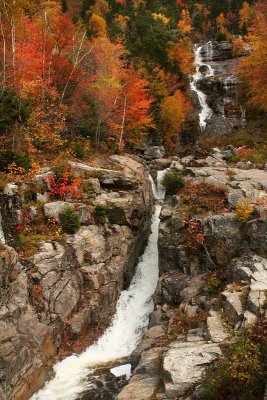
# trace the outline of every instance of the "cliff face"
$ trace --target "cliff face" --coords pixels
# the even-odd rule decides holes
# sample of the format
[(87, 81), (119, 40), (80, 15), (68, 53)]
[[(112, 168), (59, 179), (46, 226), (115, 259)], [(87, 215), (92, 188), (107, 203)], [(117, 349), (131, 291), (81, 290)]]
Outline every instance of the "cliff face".
[[(133, 365), (140, 360), (129, 383), (118, 396), (118, 400), (147, 400), (151, 399), (164, 400), (171, 399), (196, 400), (206, 398), (200, 396), (201, 383), (205, 370), (214, 368), (223, 355), (224, 346), (237, 340), (241, 333), (248, 325), (266, 319), (267, 262), (267, 244), (266, 240), (267, 224), (267, 171), (259, 168), (243, 169), (236, 167), (229, 169), (224, 159), (235, 152), (232, 146), (221, 150), (217, 148), (207, 157), (201, 159), (191, 156), (173, 160), (171, 166), (183, 172), (188, 189), (175, 195), (166, 197), (161, 211), (159, 233), (159, 249), (160, 277), (154, 299), (155, 309), (150, 318), (150, 327), (132, 357)], [(248, 204), (253, 205), (247, 215), (243, 214), (248, 208)], [(243, 211), (238, 208), (240, 204), (245, 206)], [(261, 395), (263, 396), (264, 382), (262, 382)]]
[(202, 59), (212, 70), (212, 75), (207, 77), (204, 65), (200, 71), (204, 77), (198, 83), (199, 88), (207, 95), (207, 102), (212, 111), (211, 118), (207, 121), (206, 134), (212, 137), (219, 137), (223, 135), (231, 133), (241, 128), (246, 125), (246, 112), (239, 95), (237, 72), (238, 59), (233, 56), (232, 44), (225, 42), (212, 42), (212, 51), (207, 53), (207, 47), (204, 46), (201, 52)]
[[(79, 200), (69, 198), (68, 202), (52, 201), (41, 193), (44, 182), (43, 178), (49, 171), (35, 178), (36, 197), (45, 202), (37, 207), (31, 205), (33, 218), (37, 218), (37, 213), (43, 213), (47, 217), (57, 218), (59, 212), (67, 204), (78, 211), (83, 224), (76, 234), (67, 236), (65, 243), (52, 240), (44, 240), (39, 243), (36, 252), (29, 257), (21, 256), (11, 247), (1, 242), (0, 255), (0, 292), (1, 296), (0, 321), (0, 397), (4, 400), (19, 400), (26, 399), (43, 385), (48, 376), (47, 366), (54, 362), (59, 350), (72, 351), (77, 340), (86, 335), (96, 337), (96, 327), (107, 324), (114, 311), (119, 294), (130, 283), (138, 257), (143, 251), (149, 232), (153, 203), (151, 187), (146, 169), (142, 163), (136, 159), (126, 156), (114, 156), (106, 162), (108, 168), (98, 168), (76, 163), (71, 166), (76, 175), (81, 177), (84, 183), (90, 183), (90, 192), (84, 192)], [(9, 185), (2, 194), (2, 227), (8, 243), (12, 225), (17, 225), (22, 217), (25, 198), (21, 194), (21, 187)], [(93, 215), (93, 208), (100, 204), (105, 211), (106, 223), (100, 224), (95, 222)], [(78, 348), (84, 348), (82, 342)]]

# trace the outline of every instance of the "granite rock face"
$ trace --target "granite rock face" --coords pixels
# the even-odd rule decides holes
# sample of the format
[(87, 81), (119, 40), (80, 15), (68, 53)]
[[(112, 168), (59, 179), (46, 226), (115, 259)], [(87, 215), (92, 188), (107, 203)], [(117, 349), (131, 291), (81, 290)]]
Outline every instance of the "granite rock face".
[[(233, 167), (233, 174), (229, 174), (223, 158), (235, 153), (232, 145), (221, 149), (215, 148), (208, 157), (200, 159), (193, 156), (189, 156), (173, 160), (171, 165), (177, 165), (180, 171), (184, 172), (185, 180), (215, 185), (226, 190), (226, 208), (216, 214), (210, 211), (200, 215), (190, 213), (189, 218), (200, 226), (204, 240), (202, 245), (195, 246), (192, 236), (187, 236), (185, 215), (181, 195), (167, 196), (161, 209), (159, 232), (159, 258), (160, 276), (154, 298), (155, 308), (150, 319), (150, 328), (136, 350), (140, 355), (158, 348), (161, 354), (159, 370), (150, 369), (148, 394), (141, 395), (140, 399), (149, 399), (154, 388), (153, 398), (160, 400), (178, 399), (187, 400), (199, 399), (201, 380), (205, 369), (216, 368), (216, 363), (222, 355), (222, 344), (233, 343), (241, 332), (247, 325), (256, 323), (260, 317), (266, 317), (267, 224), (266, 202), (267, 198), (266, 182), (267, 176), (265, 170), (257, 168), (248, 169)], [(121, 392), (122, 399), (134, 399), (135, 390), (139, 397), (147, 378), (147, 371), (139, 369), (141, 361), (129, 382)], [(247, 220), (241, 220), (235, 209), (239, 202), (247, 202), (254, 205), (254, 210)], [(150, 332), (154, 329), (162, 334), (156, 343), (150, 337)]]
[[(16, 251), (2, 242), (0, 248), (0, 397), (6, 400), (26, 400), (43, 385), (47, 377), (47, 366), (60, 350), (83, 336), (86, 332), (90, 334), (91, 328), (112, 316), (121, 290), (128, 286), (134, 274), (136, 263), (145, 246), (150, 231), (150, 220), (153, 209), (153, 199), (150, 182), (146, 168), (139, 159), (128, 156), (112, 156), (108, 162), (107, 168), (95, 167), (77, 163), (71, 164), (74, 173), (90, 184), (90, 203), (84, 193), (80, 200), (70, 198), (66, 201), (53, 201), (47, 198), (43, 206), (44, 215), (48, 218), (58, 218), (59, 214), (67, 205), (80, 213), (82, 227), (73, 235), (68, 235), (64, 244), (53, 240), (43, 240), (38, 245), (38, 250), (32, 256), (20, 258)], [(5, 222), (14, 227), (23, 203), (17, 192), (8, 187), (3, 194), (5, 198), (5, 208), (1, 203), (2, 223), (5, 235), (9, 233), (5, 228)], [(108, 207), (108, 223), (96, 224), (92, 211), (92, 198), (95, 205), (105, 203)], [(43, 195), (44, 176), (35, 182), (42, 197)]]
[(184, 396), (191, 393), (196, 385), (201, 379), (204, 369), (210, 364), (217, 360), (221, 354), (221, 351), (218, 345), (213, 343), (205, 343), (201, 342), (189, 343), (191, 342), (184, 343), (174, 342), (170, 347), (164, 357), (163, 364), (164, 384), (167, 397), (172, 398)]

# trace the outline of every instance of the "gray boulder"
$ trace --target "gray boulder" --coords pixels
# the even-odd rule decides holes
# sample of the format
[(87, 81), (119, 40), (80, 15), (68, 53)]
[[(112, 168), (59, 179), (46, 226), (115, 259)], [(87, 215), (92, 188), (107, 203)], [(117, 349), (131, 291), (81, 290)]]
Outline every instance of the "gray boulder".
[(165, 150), (163, 146), (154, 146), (147, 149), (144, 154), (144, 158), (148, 160), (152, 160), (156, 159), (163, 158), (165, 154)]
[(166, 396), (171, 398), (185, 396), (200, 382), (203, 372), (207, 366), (215, 361), (220, 357), (221, 353), (219, 346), (213, 343), (195, 342), (183, 342), (185, 343), (174, 342), (166, 353), (163, 358), (163, 377)]

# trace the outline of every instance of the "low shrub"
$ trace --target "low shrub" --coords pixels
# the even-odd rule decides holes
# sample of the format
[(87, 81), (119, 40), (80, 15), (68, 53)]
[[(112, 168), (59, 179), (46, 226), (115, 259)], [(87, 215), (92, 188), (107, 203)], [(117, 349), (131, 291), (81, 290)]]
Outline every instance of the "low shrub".
[(23, 256), (28, 257), (32, 256), (34, 254), (38, 251), (38, 246), (41, 241), (50, 240), (51, 240), (51, 236), (48, 234), (28, 234), (28, 232), (24, 233), (25, 232), (20, 232), (16, 238), (15, 237), (16, 244), (18, 247), (20, 254), (23, 254)]
[(79, 187), (81, 183), (81, 179), (74, 177), (69, 169), (65, 169), (64, 166), (62, 167), (58, 167), (54, 168), (53, 172), (54, 173), (47, 178), (50, 188), (50, 190), (46, 193), (50, 196), (59, 199), (66, 200), (66, 198), (74, 197), (75, 198), (79, 197), (80, 195)]
[(218, 277), (216, 273), (212, 273), (207, 279), (205, 283), (205, 291), (210, 295), (218, 295), (218, 293), (223, 286), (223, 284), (222, 280)]
[(240, 159), (238, 155), (230, 155), (225, 157), (225, 161), (230, 164), (235, 164), (240, 161)]
[(107, 214), (108, 208), (106, 205), (98, 204), (97, 204), (94, 209), (93, 214), (95, 219), (97, 223), (102, 224), (108, 222), (108, 216)]
[(84, 147), (81, 143), (75, 143), (73, 147), (74, 156), (79, 159), (81, 159), (85, 158), (86, 153)]
[(73, 234), (77, 232), (81, 225), (79, 213), (74, 210), (70, 207), (66, 207), (60, 214), (59, 216), (59, 220), (62, 227), (63, 231), (69, 234)]
[(177, 193), (179, 189), (183, 188), (185, 186), (185, 182), (181, 174), (181, 172), (175, 169), (170, 169), (165, 175), (161, 183), (164, 187), (166, 191), (166, 194), (169, 195), (175, 194)]
[(215, 213), (220, 212), (227, 211), (228, 202), (227, 199), (227, 189), (223, 187), (218, 186), (203, 181), (198, 183), (190, 182), (180, 191), (181, 203), (181, 211), (188, 215), (198, 215), (205, 214), (209, 212)]
[(261, 321), (254, 326), (247, 328), (235, 342), (226, 345), (222, 348), (223, 352), (223, 356), (214, 368), (206, 371), (201, 384), (200, 399), (205, 400), (260, 400), (263, 398), (266, 376), (266, 362), (267, 350), (266, 321)]
[(0, 152), (0, 171), (5, 172), (9, 172), (9, 167), (12, 165), (16, 165), (16, 167), (23, 168), (24, 171), (27, 172), (32, 168), (30, 159), (28, 155), (24, 153), (15, 151), (13, 150), (8, 150)]
[(253, 214), (255, 210), (255, 207), (247, 201), (243, 201), (241, 202), (240, 202), (236, 205), (235, 212), (238, 218), (239, 219), (244, 222), (248, 221), (251, 217)]

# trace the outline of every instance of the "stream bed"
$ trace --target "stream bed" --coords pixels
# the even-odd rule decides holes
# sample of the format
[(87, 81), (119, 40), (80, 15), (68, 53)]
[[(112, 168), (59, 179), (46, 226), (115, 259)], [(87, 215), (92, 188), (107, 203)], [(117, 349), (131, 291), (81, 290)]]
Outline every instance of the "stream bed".
[[(153, 309), (152, 297), (156, 287), (158, 278), (158, 249), (157, 245), (158, 239), (159, 217), (161, 209), (160, 200), (164, 198), (164, 190), (160, 183), (165, 171), (158, 172), (157, 184), (150, 178), (154, 195), (157, 201), (152, 219), (151, 232), (145, 252), (140, 258), (137, 266), (135, 275), (128, 289), (122, 292), (118, 301), (115, 314), (110, 326), (95, 344), (86, 349), (82, 354), (78, 355), (73, 354), (54, 366), (55, 377), (50, 381), (46, 383), (45, 387), (32, 396), (31, 400), (114, 400), (130, 376), (130, 368), (125, 360), (135, 349), (148, 325), (149, 316)], [(123, 367), (119, 365), (118, 360), (122, 360)]]

